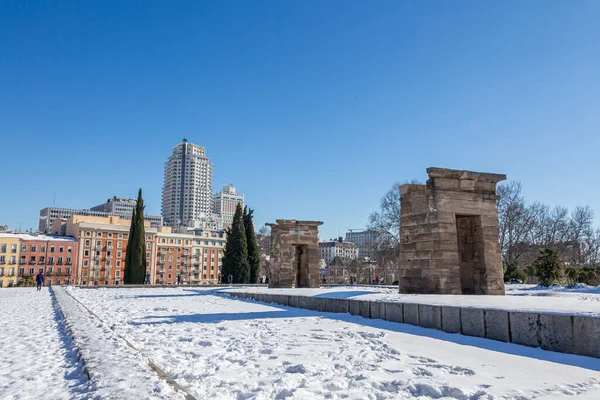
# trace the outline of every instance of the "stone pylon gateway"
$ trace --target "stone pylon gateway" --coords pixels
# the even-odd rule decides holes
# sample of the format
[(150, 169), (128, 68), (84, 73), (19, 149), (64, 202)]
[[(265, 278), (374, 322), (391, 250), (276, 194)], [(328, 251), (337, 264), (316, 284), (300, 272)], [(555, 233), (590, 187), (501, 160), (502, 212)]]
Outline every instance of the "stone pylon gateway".
[(297, 288), (320, 288), (320, 282), (318, 236), (318, 228), (323, 222), (316, 221), (276, 220), (276, 223), (268, 223), (271, 229), (271, 268), (269, 282), (269, 288), (291, 288), (294, 282)]
[(399, 288), (401, 293), (504, 295), (504, 285), (499, 239), (496, 183), (506, 179), (506, 175), (436, 168), (427, 168), (429, 179), (425, 185), (408, 184), (400, 186), (401, 204), (400, 231), (400, 271)]

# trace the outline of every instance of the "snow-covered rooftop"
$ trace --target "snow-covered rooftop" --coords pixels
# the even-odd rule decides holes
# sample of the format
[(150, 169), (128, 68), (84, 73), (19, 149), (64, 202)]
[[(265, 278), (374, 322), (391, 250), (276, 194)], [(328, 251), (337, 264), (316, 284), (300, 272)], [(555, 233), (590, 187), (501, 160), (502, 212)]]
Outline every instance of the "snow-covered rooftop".
[(78, 240), (74, 238), (69, 236), (61, 236), (40, 234), (36, 235), (37, 234), (21, 233), (0, 233), (0, 238), (18, 238), (22, 240), (29, 241), (56, 241), (75, 242)]

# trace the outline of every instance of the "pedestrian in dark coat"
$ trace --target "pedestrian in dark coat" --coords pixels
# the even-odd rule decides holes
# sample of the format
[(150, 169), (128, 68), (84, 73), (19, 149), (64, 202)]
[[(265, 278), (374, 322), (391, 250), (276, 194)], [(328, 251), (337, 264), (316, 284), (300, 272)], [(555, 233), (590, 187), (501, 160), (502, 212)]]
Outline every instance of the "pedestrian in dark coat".
[(40, 291), (43, 285), (44, 281), (44, 276), (42, 272), (41, 272), (37, 274), (36, 279), (37, 291)]

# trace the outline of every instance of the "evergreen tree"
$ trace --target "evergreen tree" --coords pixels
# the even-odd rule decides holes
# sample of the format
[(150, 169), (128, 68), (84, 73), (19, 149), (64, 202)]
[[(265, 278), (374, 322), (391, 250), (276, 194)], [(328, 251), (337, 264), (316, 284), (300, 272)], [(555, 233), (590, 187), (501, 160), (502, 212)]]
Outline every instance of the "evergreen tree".
[(146, 246), (145, 239), (144, 216), (144, 207), (142, 195), (142, 189), (139, 189), (137, 204), (132, 215), (132, 219), (128, 241), (126, 252), (124, 280), (125, 283), (140, 284), (144, 283), (146, 271)]
[(246, 207), (244, 209), (244, 224), (246, 236), (248, 252), (249, 272), (249, 283), (257, 283), (260, 270), (260, 250), (257, 243), (253, 220), (253, 210)]
[(535, 271), (536, 275), (539, 279), (542, 286), (548, 286), (557, 283), (560, 278), (561, 278), (563, 265), (558, 252), (551, 249), (543, 248), (545, 249), (540, 249), (540, 255), (534, 262)]
[(248, 283), (250, 271), (248, 260), (248, 251), (246, 239), (246, 234), (244, 226), (243, 211), (240, 204), (238, 204), (233, 219), (232, 226), (228, 231), (226, 246), (224, 253), (222, 265), (222, 283), (228, 283), (228, 278), (231, 274), (233, 278), (233, 283)]

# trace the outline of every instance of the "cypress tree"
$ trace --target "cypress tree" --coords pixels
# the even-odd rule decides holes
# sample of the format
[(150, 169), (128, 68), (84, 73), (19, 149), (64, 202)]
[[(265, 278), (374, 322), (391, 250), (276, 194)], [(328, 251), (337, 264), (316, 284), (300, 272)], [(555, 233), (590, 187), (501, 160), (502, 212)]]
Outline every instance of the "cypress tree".
[(254, 230), (253, 215), (254, 210), (244, 207), (244, 223), (246, 234), (248, 252), (249, 272), (249, 283), (257, 283), (260, 270), (260, 250), (256, 239), (256, 235)]
[(132, 221), (128, 240), (126, 257), (125, 262), (125, 283), (139, 284), (143, 284), (146, 271), (146, 250), (145, 239), (144, 216), (144, 207), (142, 195), (142, 189), (139, 189), (137, 203), (132, 216)]
[(250, 270), (248, 260), (248, 252), (243, 217), (243, 211), (240, 204), (238, 204), (233, 219), (232, 226), (228, 232), (225, 250), (222, 265), (222, 283), (228, 283), (228, 276), (233, 275), (233, 283), (248, 283)]

